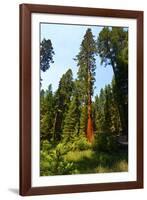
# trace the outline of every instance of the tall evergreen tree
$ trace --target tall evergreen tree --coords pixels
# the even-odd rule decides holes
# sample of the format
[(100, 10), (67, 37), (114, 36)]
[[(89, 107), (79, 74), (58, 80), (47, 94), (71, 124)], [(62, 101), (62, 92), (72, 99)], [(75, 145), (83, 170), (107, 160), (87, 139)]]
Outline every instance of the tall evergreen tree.
[(95, 110), (95, 129), (96, 133), (100, 133), (104, 132), (104, 118), (105, 120), (104, 111), (105, 97), (105, 93), (103, 87), (100, 91), (99, 97), (98, 94), (95, 98), (94, 108)]
[(73, 96), (71, 102), (69, 106), (69, 108), (66, 114), (64, 122), (63, 135), (64, 133), (63, 138), (66, 139), (68, 141), (72, 139), (74, 136), (78, 135), (79, 131), (79, 120), (80, 114), (79, 105), (79, 101), (77, 96)]
[(99, 96), (97, 95), (95, 98), (94, 106), (95, 118), (94, 123), (95, 121), (95, 131), (97, 134), (102, 133), (110, 133), (114, 135), (119, 135), (122, 129), (120, 121), (120, 118), (118, 108), (115, 97), (115, 94), (113, 88), (115, 84), (115, 80), (113, 79), (112, 83), (107, 85), (106, 85), (104, 89), (101, 89)]
[(46, 40), (45, 37), (40, 44), (40, 67), (41, 71), (45, 72), (45, 71), (49, 69), (50, 65), (50, 63), (51, 63), (55, 62), (53, 60), (53, 56), (55, 53), (54, 54), (52, 43), (50, 39)]
[(111, 29), (108, 27), (104, 27), (102, 31), (100, 33), (98, 37), (98, 41), (97, 46), (98, 48), (98, 52), (101, 58), (101, 62), (105, 64), (105, 66), (110, 65), (112, 66), (115, 78), (116, 84), (115, 86), (117, 94), (117, 100), (119, 112), (120, 117), (122, 126), (122, 134), (127, 135), (128, 133), (128, 31), (123, 28), (113, 27)]
[(86, 136), (87, 121), (87, 106), (86, 105), (82, 105), (81, 108), (80, 120), (79, 118), (80, 122), (80, 130), (79, 131), (80, 135), (85, 135)]
[(87, 138), (89, 142), (92, 142), (94, 135), (93, 129), (92, 114), (92, 100), (91, 98), (93, 94), (93, 91), (95, 79), (96, 60), (95, 58), (96, 52), (96, 44), (94, 38), (94, 37), (90, 28), (88, 28), (85, 35), (80, 47), (80, 51), (75, 60), (77, 61), (77, 65), (79, 66), (78, 75), (78, 79), (80, 83), (81, 89), (82, 87), (81, 93), (84, 103), (87, 107), (87, 112), (88, 117), (87, 122), (87, 128), (86, 132)]
[(64, 124), (65, 115), (69, 106), (70, 101), (73, 90), (74, 85), (73, 84), (73, 77), (71, 69), (69, 69), (62, 77), (59, 83), (59, 86), (55, 95), (55, 110), (54, 127), (54, 139), (58, 140), (59, 141), (61, 139), (62, 133), (63, 128)]
[[(54, 63), (53, 58), (54, 53), (55, 55), (53, 48), (52, 43), (50, 39), (46, 40), (45, 38), (41, 41), (40, 46), (40, 69), (43, 73), (44, 72), (50, 68), (50, 64), (53, 63)], [(41, 82), (42, 81), (41, 74), (40, 76), (40, 86), (42, 85)]]
[(41, 106), (40, 111), (40, 136), (41, 140), (49, 140), (53, 137), (52, 132), (53, 125), (54, 113), (54, 97), (52, 91), (52, 87), (50, 84), (47, 91), (46, 89), (45, 93), (44, 90), (41, 90), (40, 103), (40, 108)]

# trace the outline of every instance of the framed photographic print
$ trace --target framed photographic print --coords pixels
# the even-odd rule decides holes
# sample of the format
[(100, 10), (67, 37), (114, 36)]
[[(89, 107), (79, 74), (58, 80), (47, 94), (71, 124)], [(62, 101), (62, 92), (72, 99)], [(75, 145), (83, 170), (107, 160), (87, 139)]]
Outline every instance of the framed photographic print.
[(117, 10), (93, 8), (22, 4), (20, 7), (20, 195), (35, 195), (64, 193), (85, 192), (143, 188), (143, 12), (139, 11)]

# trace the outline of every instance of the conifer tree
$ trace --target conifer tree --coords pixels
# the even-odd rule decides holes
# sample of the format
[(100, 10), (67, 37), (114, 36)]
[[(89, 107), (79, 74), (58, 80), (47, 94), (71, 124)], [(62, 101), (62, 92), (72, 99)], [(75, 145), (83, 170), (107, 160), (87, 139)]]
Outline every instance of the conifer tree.
[(122, 129), (121, 123), (120, 122), (120, 118), (117, 103), (115, 97), (116, 94), (115, 93), (113, 89), (113, 88), (115, 85), (115, 80), (113, 79), (112, 83), (105, 86), (105, 88), (100, 90), (100, 94), (95, 97), (94, 107), (95, 117), (95, 121), (94, 119), (95, 125), (95, 130), (97, 134), (102, 133), (110, 133), (114, 135), (119, 135)]
[(79, 131), (80, 135), (85, 135), (86, 137), (85, 133), (86, 135), (87, 121), (87, 107), (88, 106), (85, 105), (81, 106), (81, 113), (79, 121), (80, 119), (80, 130)]
[(95, 98), (94, 108), (95, 110), (95, 127), (96, 133), (100, 133), (104, 132), (104, 117), (105, 119), (104, 113), (104, 109), (105, 97), (105, 93), (103, 87), (100, 91), (99, 97), (98, 94)]
[(40, 44), (40, 67), (41, 71), (45, 72), (45, 71), (49, 69), (50, 65), (50, 63), (51, 63), (55, 62), (53, 60), (53, 55), (55, 54), (53, 48), (52, 43), (50, 39), (46, 40), (45, 37)]
[(52, 132), (53, 123), (54, 115), (54, 97), (52, 91), (52, 87), (50, 84), (47, 91), (46, 89), (45, 93), (44, 90), (41, 90), (40, 105), (41, 109), (40, 107), (40, 136), (41, 140), (49, 140), (53, 137)]
[(63, 133), (63, 135), (64, 133), (63, 138), (68, 141), (70, 140), (79, 133), (79, 118), (80, 114), (79, 107), (79, 101), (77, 96), (73, 96), (71, 102), (69, 106), (69, 108), (65, 117), (64, 124)]
[(62, 132), (64, 124), (65, 115), (69, 106), (70, 101), (73, 90), (74, 85), (73, 84), (73, 78), (72, 71), (70, 68), (62, 77), (59, 83), (59, 86), (56, 92), (55, 97), (55, 115), (53, 128), (54, 130), (54, 140), (58, 140), (57, 141), (61, 140), (62, 136)]
[(92, 98), (95, 79), (96, 60), (95, 58), (96, 52), (96, 44), (94, 38), (94, 37), (90, 28), (88, 28), (85, 35), (80, 47), (80, 51), (75, 60), (77, 61), (77, 65), (79, 66), (78, 75), (78, 79), (80, 83), (81, 89), (81, 94), (84, 102), (82, 103), (85, 104), (87, 107), (87, 113), (88, 117), (87, 121), (87, 125), (86, 135), (89, 142), (93, 142), (92, 141), (94, 137), (93, 127), (92, 114)]

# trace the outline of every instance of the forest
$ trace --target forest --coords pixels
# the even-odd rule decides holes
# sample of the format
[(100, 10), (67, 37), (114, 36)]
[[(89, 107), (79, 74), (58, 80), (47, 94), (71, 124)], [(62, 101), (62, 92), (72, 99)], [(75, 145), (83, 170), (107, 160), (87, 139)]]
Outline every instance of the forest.
[[(40, 77), (40, 176), (77, 174), (100, 173), (121, 172), (128, 171), (128, 30), (122, 27), (103, 27), (96, 40), (90, 28), (87, 29), (79, 47), (79, 51), (75, 57), (73, 58), (78, 68), (77, 77), (73, 79), (73, 73), (70, 68), (63, 74), (59, 82), (57, 91), (53, 91), (51, 82), (49, 85), (47, 90), (42, 89), (42, 80)], [(54, 61), (54, 56), (56, 53), (53, 47), (52, 40), (44, 38), (40, 44), (40, 69), (42, 73), (44, 73), (51, 68)], [(99, 56), (101, 61), (101, 67), (112, 67), (114, 75), (110, 84), (105, 85), (105, 87), (100, 89), (100, 93), (94, 96), (96, 69), (97, 68), (96, 61), (96, 56)]]

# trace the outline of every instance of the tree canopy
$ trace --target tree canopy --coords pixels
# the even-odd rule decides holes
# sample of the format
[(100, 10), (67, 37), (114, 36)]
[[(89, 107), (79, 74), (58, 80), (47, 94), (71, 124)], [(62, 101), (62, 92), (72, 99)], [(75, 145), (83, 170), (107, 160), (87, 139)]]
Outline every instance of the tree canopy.
[(53, 58), (54, 53), (55, 55), (53, 48), (52, 43), (50, 39), (46, 40), (45, 37), (40, 44), (40, 67), (41, 71), (45, 72), (47, 70), (50, 68), (50, 64), (53, 63), (54, 63)]

